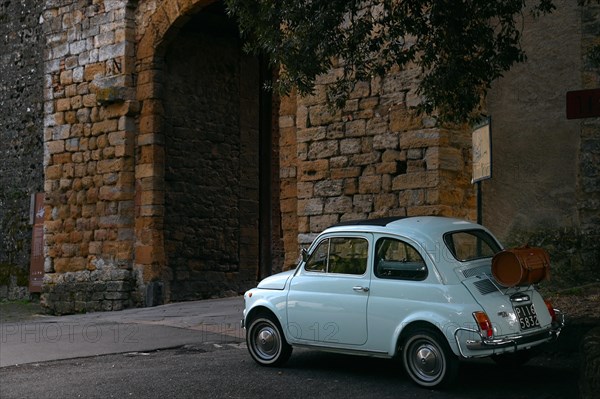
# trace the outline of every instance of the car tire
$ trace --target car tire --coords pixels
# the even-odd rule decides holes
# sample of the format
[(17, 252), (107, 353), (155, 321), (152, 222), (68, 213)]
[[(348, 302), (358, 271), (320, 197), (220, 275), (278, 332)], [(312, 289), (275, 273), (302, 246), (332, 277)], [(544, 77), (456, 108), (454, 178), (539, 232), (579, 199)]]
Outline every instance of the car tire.
[(458, 372), (459, 361), (450, 348), (445, 338), (438, 332), (432, 329), (426, 328), (419, 328), (409, 332), (403, 341), (402, 348), (402, 359), (405, 370), (411, 379), (419, 386), (430, 388), (447, 386), (455, 379)]
[(263, 366), (281, 366), (288, 360), (292, 352), (292, 348), (287, 342), (283, 333), (280, 325), (275, 316), (271, 314), (261, 313), (251, 319), (246, 330), (246, 341), (249, 353), (256, 362)]
[(519, 367), (523, 365), (529, 361), (535, 354), (531, 348), (527, 350), (522, 350), (515, 352), (505, 353), (491, 356), (491, 359), (497, 364), (502, 367), (506, 368), (510, 368)]

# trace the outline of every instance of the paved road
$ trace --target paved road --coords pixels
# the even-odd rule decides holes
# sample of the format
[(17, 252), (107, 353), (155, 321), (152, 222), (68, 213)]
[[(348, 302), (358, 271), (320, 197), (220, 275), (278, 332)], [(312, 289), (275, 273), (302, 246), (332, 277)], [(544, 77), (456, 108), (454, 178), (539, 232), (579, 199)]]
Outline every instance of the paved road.
[(263, 368), (254, 363), (247, 352), (239, 322), (243, 305), (242, 298), (223, 299), (171, 304), (157, 307), (59, 317), (41, 317), (29, 321), (0, 323), (0, 398), (88, 397), (93, 398), (130, 397), (161, 398), (165, 397), (192, 398), (326, 397), (331, 398), (363, 397), (394, 398), (544, 398), (578, 398), (578, 357), (572, 354), (546, 355), (533, 359), (530, 365), (518, 369), (504, 370), (489, 360), (463, 362), (457, 383), (453, 388), (443, 391), (432, 391), (413, 386), (396, 361), (346, 356), (296, 349), (285, 368)]
[(155, 398), (390, 398), (447, 399), (451, 398), (488, 399), (542, 399), (577, 398), (577, 368), (573, 358), (536, 358), (531, 365), (513, 370), (503, 370), (487, 359), (462, 364), (457, 384), (448, 390), (434, 391), (420, 388), (413, 385), (396, 362), (389, 360), (347, 356), (304, 350), (295, 350), (285, 368), (266, 368), (258, 366), (250, 358), (243, 343), (205, 342), (168, 350), (108, 355), (0, 368), (0, 395), (1, 399), (25, 398)]
[(156, 307), (129, 309), (117, 312), (103, 312), (57, 317), (38, 317), (33, 320), (9, 322), (0, 324), (0, 367), (21, 364), (117, 353), (135, 352), (177, 347), (186, 344), (243, 337), (240, 321), (243, 308), (243, 297), (190, 302), (176, 303)]

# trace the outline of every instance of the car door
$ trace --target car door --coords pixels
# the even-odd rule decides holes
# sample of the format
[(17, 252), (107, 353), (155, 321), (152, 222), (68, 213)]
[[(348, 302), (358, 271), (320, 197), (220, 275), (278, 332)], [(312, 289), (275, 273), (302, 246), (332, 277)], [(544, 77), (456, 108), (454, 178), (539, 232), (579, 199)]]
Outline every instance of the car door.
[(287, 301), (288, 323), (288, 333), (293, 341), (327, 346), (346, 345), (363, 345), (367, 340), (367, 306), (369, 298), (370, 277), (369, 266), (371, 236), (366, 234), (356, 235), (347, 234), (343, 236), (326, 236), (316, 245), (299, 272), (291, 281)]

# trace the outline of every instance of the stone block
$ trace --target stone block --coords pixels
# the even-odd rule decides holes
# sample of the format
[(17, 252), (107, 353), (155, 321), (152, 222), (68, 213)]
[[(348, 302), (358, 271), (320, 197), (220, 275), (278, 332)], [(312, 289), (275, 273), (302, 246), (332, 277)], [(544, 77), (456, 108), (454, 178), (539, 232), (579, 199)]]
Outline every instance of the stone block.
[(58, 258), (54, 260), (54, 266), (56, 273), (78, 272), (86, 269), (87, 260), (82, 257), (73, 257), (71, 258)]
[(319, 215), (323, 213), (324, 200), (320, 198), (313, 198), (305, 200), (298, 200), (298, 216), (304, 216)]
[(446, 216), (450, 217), (455, 216), (454, 207), (443, 205), (426, 205), (422, 206), (415, 206), (407, 208), (407, 216), (421, 216), (425, 215), (430, 216)]
[(415, 116), (413, 112), (407, 109), (406, 106), (395, 106), (390, 110), (389, 115), (390, 120), (389, 127), (392, 132), (399, 132), (416, 129), (420, 128), (420, 119)]
[(338, 196), (340, 197), (328, 198), (325, 201), (324, 208), (324, 212), (330, 214), (335, 214), (333, 213), (342, 214), (352, 212), (353, 203), (352, 202), (352, 198), (349, 196)]
[(431, 188), (436, 187), (439, 183), (439, 176), (436, 172), (432, 171), (426, 171), (424, 172), (420, 172), (400, 175), (394, 178), (392, 184), (392, 188), (394, 191), (411, 189), (424, 188)]
[(324, 140), (327, 135), (327, 127), (311, 127), (313, 128), (299, 129), (297, 131), (296, 138), (298, 143), (302, 143), (315, 141)]
[(104, 76), (105, 72), (105, 64), (102, 62), (99, 63), (91, 64), (85, 66), (84, 69), (84, 80), (90, 82), (88, 81), (92, 81), (97, 78), (100, 77)]
[(359, 194), (377, 193), (381, 192), (381, 175), (374, 175), (372, 176), (365, 176), (359, 177)]
[(327, 177), (328, 173), (329, 162), (325, 158), (320, 160), (310, 161), (303, 162), (299, 164), (299, 172), (300, 181), (313, 181), (322, 180)]
[(348, 155), (349, 154), (356, 154), (360, 153), (361, 149), (361, 139), (359, 138), (350, 138), (348, 139), (344, 139), (340, 141), (340, 153)]
[(56, 100), (55, 108), (57, 112), (63, 112), (71, 109), (71, 102), (70, 98), (63, 98)]
[(46, 177), (48, 179), (60, 179), (62, 176), (62, 165), (54, 165), (47, 167), (45, 171)]
[(335, 224), (339, 222), (339, 214), (327, 214), (329, 215), (311, 216), (310, 219), (310, 231), (313, 232), (318, 233)]
[(117, 131), (118, 119), (108, 119), (93, 123), (91, 133), (95, 136), (105, 133), (113, 132)]
[(336, 180), (329, 179), (322, 181), (320, 181), (314, 184), (314, 190), (313, 195), (320, 197), (327, 197), (338, 196), (342, 194), (343, 188), (343, 180)]
[(426, 150), (424, 158), (427, 164), (427, 169), (431, 170), (435, 169), (453, 171), (459, 172), (464, 170), (466, 166), (465, 160), (463, 158), (462, 150), (450, 147), (431, 147)]
[(339, 149), (337, 140), (327, 140), (325, 141), (318, 141), (314, 142), (309, 145), (308, 155), (309, 159), (318, 159), (329, 158), (338, 154)]
[(357, 166), (358, 167), (350, 167), (331, 169), (330, 173), (331, 177), (331, 179), (339, 179), (352, 178), (357, 177), (361, 175), (361, 168)]
[(54, 140), (56, 141), (52, 141), (45, 143), (46, 150), (47, 150), (49, 154), (54, 154), (63, 153), (65, 150), (65, 144), (64, 140)]
[(332, 110), (326, 105), (315, 105), (308, 108), (309, 121), (311, 126), (323, 126), (341, 120), (341, 111), (337, 110)]
[(394, 175), (398, 174), (398, 170), (399, 170), (397, 162), (384, 162), (376, 164), (375, 168), (376, 172), (378, 175), (382, 175), (387, 174)]
[(363, 154), (359, 154), (351, 156), (351, 165), (363, 165), (361, 166), (368, 165), (372, 165), (380, 161), (381, 154), (377, 150), (369, 153)]
[(281, 182), (280, 197), (283, 200), (292, 198), (296, 198), (297, 194), (297, 190), (296, 181), (294, 180), (284, 180)]
[(365, 135), (366, 131), (366, 120), (362, 119), (346, 122), (345, 127), (345, 133), (346, 137), (361, 137)]
[(313, 197), (315, 184), (312, 182), (298, 182), (297, 185), (297, 197), (300, 199), (309, 198)]
[(355, 195), (353, 198), (353, 212), (371, 212), (373, 209), (373, 195), (369, 194), (364, 195)]
[(447, 135), (443, 133), (438, 129), (426, 129), (422, 130), (410, 131), (403, 132), (400, 136), (400, 149), (420, 148), (424, 148), (448, 145), (449, 141)]
[(376, 211), (381, 210), (387, 210), (399, 207), (398, 206), (398, 195), (391, 193), (386, 194), (379, 194), (374, 197), (374, 208)]

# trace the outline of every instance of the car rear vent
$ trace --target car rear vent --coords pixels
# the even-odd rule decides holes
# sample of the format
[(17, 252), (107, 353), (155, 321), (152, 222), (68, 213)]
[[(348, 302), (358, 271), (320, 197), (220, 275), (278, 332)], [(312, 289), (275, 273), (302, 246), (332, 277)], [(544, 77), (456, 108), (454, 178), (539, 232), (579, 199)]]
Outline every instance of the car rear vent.
[(490, 272), (490, 266), (481, 266), (477, 267), (468, 269), (462, 271), (463, 277), (467, 278), (478, 275), (489, 274)]
[(485, 295), (498, 291), (498, 289), (493, 283), (490, 279), (485, 279), (474, 282), (474, 285), (479, 291), (482, 295)]

